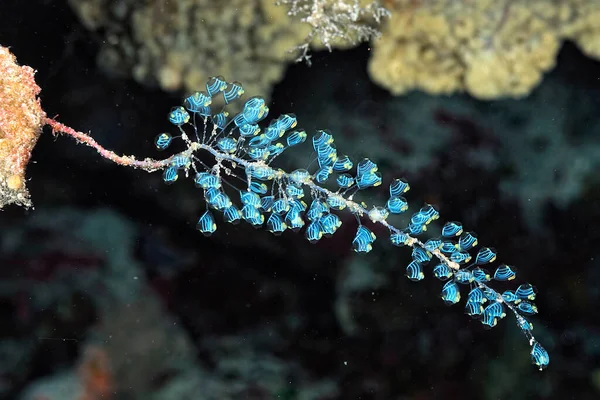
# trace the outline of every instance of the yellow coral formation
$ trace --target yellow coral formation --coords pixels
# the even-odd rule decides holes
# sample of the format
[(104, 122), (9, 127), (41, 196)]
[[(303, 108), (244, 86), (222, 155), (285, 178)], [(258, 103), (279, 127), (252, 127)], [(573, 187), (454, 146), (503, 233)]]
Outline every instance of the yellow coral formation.
[[(397, 95), (418, 89), (434, 94), (469, 93), (477, 98), (520, 97), (528, 94), (554, 65), (557, 53), (563, 40), (573, 40), (589, 57), (600, 58), (600, 0), (382, 0), (381, 4), (391, 11), (392, 17), (385, 20), (381, 38), (374, 41), (369, 70), (372, 79)], [(311, 31), (311, 26), (289, 18), (284, 6), (276, 6), (274, 0), (232, 0), (228, 1), (196, 0), (167, 1), (161, 0), (110, 2), (106, 0), (69, 0), (85, 25), (92, 29), (103, 28), (107, 33), (107, 44), (101, 52), (100, 61), (109, 71), (120, 71), (142, 82), (155, 82), (166, 90), (195, 90), (203, 86), (207, 77), (217, 73), (243, 81), (249, 91), (268, 98), (272, 86), (281, 79), (285, 66), (297, 56), (289, 50), (303, 44)], [(357, 38), (347, 37), (342, 40), (333, 37), (331, 44), (335, 49), (353, 46)], [(310, 46), (321, 50), (323, 46), (316, 37)], [(359, 0), (359, 6), (365, 8), (372, 0)], [(335, 8), (326, 0), (323, 7)], [(357, 32), (350, 30), (346, 33), (351, 36)], [(366, 25), (377, 26), (373, 20)]]
[(526, 95), (539, 83), (544, 73), (553, 67), (561, 42), (565, 39), (572, 39), (590, 56), (600, 58), (600, 31), (597, 23), (600, 19), (600, 0), (530, 0), (526, 2), (489, 0), (468, 1), (442, 0), (389, 0), (384, 3), (393, 15), (383, 28), (381, 39), (375, 42), (373, 54), (369, 64), (369, 72), (373, 80), (397, 95), (413, 89), (418, 89), (434, 94), (447, 94), (464, 91), (478, 98), (487, 99), (509, 96), (518, 97)]
[(107, 33), (107, 43), (100, 53), (100, 63), (110, 71), (121, 71), (144, 83), (156, 83), (162, 88), (169, 91), (181, 89), (192, 91), (203, 88), (209, 76), (218, 74), (243, 82), (246, 92), (269, 97), (273, 85), (281, 80), (287, 63), (296, 56), (288, 51), (301, 44), (303, 39), (308, 35), (309, 27), (301, 24), (290, 24), (285, 8), (276, 6), (274, 0), (235, 0), (225, 1), (203, 0), (183, 0), (179, 1), (157, 0), (148, 1), (126, 0), (114, 2), (103, 0), (70, 0), (71, 5), (89, 29), (103, 28)]
[(17, 204), (27, 207), (31, 206), (29, 195), (25, 182), (25, 170), (33, 148), (37, 142), (45, 119), (45, 114), (40, 105), (38, 97), (40, 89), (36, 84), (34, 78), (34, 70), (27, 66), (20, 66), (16, 63), (16, 59), (7, 48), (0, 46), (0, 208), (9, 204)]

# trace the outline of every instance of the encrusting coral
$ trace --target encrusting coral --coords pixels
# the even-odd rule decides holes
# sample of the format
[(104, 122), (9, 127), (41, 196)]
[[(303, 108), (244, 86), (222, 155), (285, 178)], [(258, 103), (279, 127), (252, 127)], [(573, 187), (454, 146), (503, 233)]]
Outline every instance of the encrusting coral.
[(46, 115), (41, 106), (38, 97), (41, 89), (35, 82), (33, 69), (27, 66), (21, 66), (16, 63), (16, 59), (7, 48), (0, 46), (0, 205), (0, 209), (5, 205), (12, 203), (26, 207), (30, 207), (31, 203), (26, 185), (25, 170), (30, 158), (31, 152), (39, 137)]

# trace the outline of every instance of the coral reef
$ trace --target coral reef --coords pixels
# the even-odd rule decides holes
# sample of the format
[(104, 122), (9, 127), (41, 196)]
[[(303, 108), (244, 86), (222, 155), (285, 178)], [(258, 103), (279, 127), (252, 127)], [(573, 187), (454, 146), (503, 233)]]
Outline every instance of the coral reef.
[(289, 7), (288, 15), (300, 19), (300, 22), (308, 24), (311, 29), (303, 44), (297, 47), (301, 54), (295, 61), (306, 61), (309, 66), (311, 57), (308, 53), (310, 47), (316, 48), (324, 47), (331, 52), (333, 47), (340, 48), (353, 47), (362, 42), (379, 38), (381, 34), (378, 29), (382, 19), (389, 16), (389, 12), (376, 1), (362, 0), (279, 0), (277, 4)]
[[(600, 58), (600, 30), (595, 22), (600, 18), (600, 0), (534, 0), (526, 2), (485, 0), (476, 2), (444, 0), (386, 0), (380, 4), (367, 1), (283, 0), (278, 7), (271, 0), (259, 0), (212, 3), (205, 0), (189, 0), (173, 2), (154, 0), (143, 4), (131, 1), (110, 3), (105, 0), (70, 0), (71, 5), (90, 30), (103, 30), (106, 40), (98, 60), (109, 71), (122, 73), (144, 83), (156, 83), (165, 90), (195, 90), (215, 70), (249, 84), (248, 90), (268, 99), (273, 85), (280, 81), (284, 70), (291, 60), (309, 60), (308, 49), (349, 48), (367, 39), (372, 39), (373, 53), (368, 67), (371, 79), (397, 96), (416, 88), (434, 94), (465, 92), (480, 99), (526, 96), (538, 85), (545, 73), (554, 67), (559, 48), (565, 40), (574, 41), (589, 57)], [(300, 49), (300, 57), (289, 50)]]
[[(79, 355), (72, 365), (52, 365), (51, 374), (23, 388), (20, 398), (24, 400), (96, 400), (110, 398), (177, 400), (193, 399), (222, 400), (244, 398), (252, 395), (267, 398), (293, 393), (296, 399), (330, 399), (338, 393), (337, 384), (331, 378), (318, 379), (298, 362), (277, 354), (290, 346), (290, 340), (279, 331), (285, 320), (264, 324), (254, 322), (243, 331), (228, 335), (214, 333), (192, 337), (181, 320), (167, 309), (165, 300), (174, 294), (162, 293), (146, 276), (145, 266), (133, 254), (140, 227), (112, 211), (100, 208), (90, 212), (63, 208), (37, 212), (26, 223), (11, 227), (11, 234), (0, 234), (1, 254), (12, 255), (12, 259), (2, 260), (7, 269), (13, 270), (19, 267), (18, 259), (29, 260), (21, 265), (26, 276), (22, 279), (12, 279), (11, 284), (0, 286), (0, 299), (16, 299), (21, 292), (28, 294), (25, 306), (32, 315), (38, 315), (46, 310), (56, 310), (55, 319), (73, 330), (52, 329), (52, 322), (18, 321), (26, 327), (14, 339), (0, 338), (0, 347), (7, 363), (0, 366), (0, 379), (12, 376), (14, 382), (21, 382), (28, 372), (37, 348), (53, 349), (68, 343), (79, 348)], [(32, 235), (55, 239), (46, 241), (36, 254), (26, 247)], [(211, 311), (205, 304), (192, 314), (199, 326)], [(86, 316), (75, 308), (98, 315), (92, 324), (75, 321)], [(44, 269), (45, 276), (33, 275), (38, 269)], [(53, 262), (49, 261), (49, 253), (55, 254)], [(44, 259), (48, 264), (46, 268), (41, 268)]]
[(105, 70), (133, 76), (139, 82), (157, 84), (165, 91), (184, 90), (191, 91), (203, 86), (206, 79), (217, 71), (224, 76), (235, 76), (238, 81), (246, 82), (246, 91), (269, 97), (274, 84), (281, 80), (287, 63), (296, 56), (289, 51), (300, 45), (309, 32), (309, 27), (302, 24), (290, 24), (284, 7), (276, 6), (274, 0), (243, 0), (223, 1), (201, 0), (168, 1), (160, 0), (141, 2), (133, 0), (114, 2), (103, 0), (69, 0), (70, 4), (80, 17), (85, 26), (92, 30), (102, 29), (107, 39), (98, 57), (98, 61)]
[(384, 3), (391, 12), (391, 19), (383, 26), (381, 39), (375, 42), (373, 54), (369, 64), (369, 72), (373, 80), (398, 96), (415, 88), (434, 94), (448, 94), (464, 91), (479, 99), (490, 99), (502, 97), (521, 97), (527, 95), (540, 81), (544, 73), (554, 67), (557, 53), (563, 40), (573, 40), (590, 56), (600, 58), (600, 30), (597, 25), (600, 14), (600, 2), (583, 0), (535, 0), (524, 2), (509, 0), (498, 1), (488, 0), (474, 2), (446, 0), (389, 0)]

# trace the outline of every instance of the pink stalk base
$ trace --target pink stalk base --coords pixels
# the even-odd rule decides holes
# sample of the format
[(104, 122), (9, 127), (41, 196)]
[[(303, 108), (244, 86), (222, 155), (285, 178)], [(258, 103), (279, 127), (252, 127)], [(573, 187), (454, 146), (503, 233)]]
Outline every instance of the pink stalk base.
[(118, 155), (112, 151), (108, 150), (103, 147), (87, 134), (77, 131), (70, 127), (50, 118), (45, 118), (44, 124), (49, 125), (52, 129), (53, 134), (63, 134), (73, 137), (77, 142), (88, 146), (95, 149), (101, 156), (119, 165), (141, 169), (148, 172), (151, 172), (163, 169), (170, 164), (172, 157), (162, 160), (156, 160), (149, 158), (142, 160), (138, 160), (133, 156), (122, 156)]

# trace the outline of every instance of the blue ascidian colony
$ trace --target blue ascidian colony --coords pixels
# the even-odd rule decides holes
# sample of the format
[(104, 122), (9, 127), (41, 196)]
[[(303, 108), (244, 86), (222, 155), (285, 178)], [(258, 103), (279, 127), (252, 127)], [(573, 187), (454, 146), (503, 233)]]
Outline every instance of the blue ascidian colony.
[[(387, 219), (408, 211), (408, 203), (404, 196), (411, 188), (405, 179), (392, 179), (389, 185), (389, 197), (385, 205), (368, 207), (365, 203), (352, 200), (357, 192), (381, 185), (384, 179), (376, 163), (366, 158), (354, 163), (349, 156), (338, 152), (332, 134), (326, 130), (318, 130), (309, 141), (316, 160), (306, 169), (298, 169), (288, 172), (274, 166), (274, 161), (288, 150), (300, 151), (309, 134), (298, 128), (295, 114), (283, 114), (263, 124), (270, 111), (261, 97), (252, 97), (245, 101), (241, 112), (229, 116), (226, 105), (239, 100), (245, 91), (239, 82), (227, 83), (222, 76), (209, 78), (205, 91), (197, 91), (185, 99), (183, 105), (173, 108), (168, 116), (170, 122), (178, 128), (177, 134), (161, 133), (154, 139), (157, 149), (166, 150), (175, 138), (186, 143), (186, 150), (171, 156), (170, 166), (164, 170), (163, 179), (168, 185), (176, 182), (181, 175), (192, 175), (196, 186), (203, 191), (206, 208), (197, 221), (197, 229), (207, 237), (217, 232), (217, 217), (232, 225), (242, 220), (257, 228), (261, 227), (278, 236), (287, 230), (302, 231), (311, 244), (335, 234), (342, 224), (339, 213), (350, 213), (356, 217), (357, 229), (350, 246), (357, 253), (369, 253), (377, 236), (361, 222), (367, 221), (387, 227), (392, 245), (410, 248), (413, 260), (406, 266), (406, 277), (412, 281), (424, 280), (426, 266), (442, 283), (441, 298), (448, 305), (458, 304), (465, 293), (464, 312), (491, 329), (510, 312), (514, 315), (517, 325), (529, 342), (532, 362), (541, 370), (549, 365), (549, 354), (535, 338), (529, 317), (539, 312), (535, 304), (536, 290), (531, 284), (521, 284), (513, 290), (496, 291), (492, 281), (505, 282), (515, 280), (515, 270), (509, 265), (501, 264), (493, 267), (493, 272), (484, 269), (496, 261), (497, 252), (491, 247), (479, 247), (476, 234), (464, 230), (461, 222), (446, 222), (437, 237), (422, 241), (418, 239), (431, 222), (439, 218), (439, 213), (432, 205), (426, 204), (411, 216), (407, 226), (392, 225)], [(196, 156), (198, 152), (209, 153), (215, 160), (211, 167)], [(215, 109), (212, 100), (221, 95), (226, 107)]]

